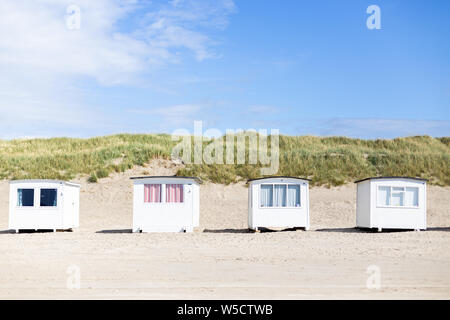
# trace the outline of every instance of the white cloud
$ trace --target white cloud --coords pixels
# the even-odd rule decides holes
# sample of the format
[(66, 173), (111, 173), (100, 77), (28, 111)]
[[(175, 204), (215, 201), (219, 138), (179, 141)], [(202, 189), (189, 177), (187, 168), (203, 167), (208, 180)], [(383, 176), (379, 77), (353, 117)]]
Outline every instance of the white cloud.
[(279, 108), (273, 106), (267, 105), (255, 105), (248, 107), (244, 112), (244, 113), (249, 114), (253, 114), (258, 115), (258, 114), (263, 116), (272, 115), (277, 113), (280, 111)]
[(112, 25), (126, 13), (126, 9), (120, 9), (110, 1), (80, 1), (81, 15), (81, 28), (77, 30), (71, 30), (66, 26), (65, 18), (67, 2), (47, 0), (37, 1), (13, 1), (7, 0), (0, 3), (0, 64), (21, 69), (56, 76), (87, 76), (92, 77), (101, 82), (116, 82), (120, 74), (137, 72), (146, 49), (143, 43), (134, 41), (131, 37), (113, 31)]
[(139, 114), (154, 115), (162, 116), (166, 118), (186, 117), (191, 115), (196, 114), (203, 108), (201, 105), (191, 104), (187, 104), (183, 105), (177, 105), (165, 107), (146, 109), (129, 109), (128, 112)]
[(155, 124), (159, 130), (166, 131), (185, 126), (189, 127), (192, 126), (195, 120), (199, 120), (209, 107), (205, 105), (197, 104), (185, 104), (183, 105), (177, 105), (164, 107), (144, 109), (127, 109), (129, 113), (140, 115), (154, 128)]
[(166, 5), (161, 8), (155, 6), (146, 8), (149, 12), (137, 29), (126, 32), (118, 30), (117, 24), (135, 14), (140, 8), (140, 3), (133, 1), (105, 0), (79, 0), (74, 3), (80, 8), (81, 20), (80, 29), (71, 30), (66, 25), (65, 14), (69, 2), (52, 0), (28, 1), (3, 0), (0, 4), (0, 64), (15, 65), (63, 75), (90, 76), (103, 83), (110, 84), (121, 83), (148, 67), (178, 60), (177, 50), (184, 48), (193, 52), (196, 58), (200, 60), (213, 56), (209, 49), (214, 43), (203, 33), (196, 30), (199, 25), (204, 25), (208, 21), (210, 26), (222, 26), (227, 22), (226, 17), (230, 12), (228, 1), (217, 2), (193, 1), (178, 1), (171, 5)]
[(398, 119), (368, 118), (335, 118), (324, 120), (307, 120), (301, 121), (302, 127), (298, 129), (298, 133), (331, 136), (346, 136), (366, 139), (387, 138), (392, 138), (405, 136), (426, 135), (437, 137), (446, 136), (450, 136), (450, 121), (428, 120)]
[[(79, 80), (94, 80), (97, 84), (106, 86), (139, 83), (142, 75), (167, 64), (180, 62), (189, 54), (199, 61), (216, 56), (213, 49), (215, 44), (208, 35), (210, 28), (223, 28), (227, 23), (227, 17), (234, 9), (234, 4), (230, 1), (179, 0), (161, 4), (151, 2), (128, 0), (30, 0), (26, 1), (2, 0), (0, 4), (0, 112), (0, 126), (8, 125), (10, 130), (15, 130), (14, 123), (27, 123), (34, 126), (63, 125), (77, 126), (92, 121), (95, 125), (95, 106), (86, 105), (85, 93), (76, 87)], [(80, 29), (71, 29), (66, 26), (67, 7), (73, 4), (80, 8)]]
[(190, 28), (194, 25), (197, 25), (205, 27), (224, 28), (228, 25), (228, 14), (236, 12), (236, 8), (232, 0), (217, 0), (213, 1), (209, 0), (195, 0), (197, 1), (184, 0), (168, 1), (170, 5), (162, 5), (158, 11), (148, 13), (147, 16), (151, 19), (157, 20), (162, 19), (172, 24), (176, 24), (186, 28)]

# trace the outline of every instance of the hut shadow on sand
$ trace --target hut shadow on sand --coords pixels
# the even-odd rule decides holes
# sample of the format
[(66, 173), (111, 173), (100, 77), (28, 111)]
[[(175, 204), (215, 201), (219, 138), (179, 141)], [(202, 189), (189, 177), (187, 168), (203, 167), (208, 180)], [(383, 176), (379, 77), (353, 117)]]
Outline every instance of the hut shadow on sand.
[(228, 233), (233, 234), (246, 233), (250, 233), (252, 232), (248, 229), (233, 229), (229, 228), (227, 229), (205, 229), (204, 228), (203, 233)]
[[(37, 229), (39, 230), (31, 229), (20, 229), (19, 232), (21, 234), (29, 234), (48, 233), (54, 233), (54, 230), (52, 229)], [(9, 230), (4, 230), (0, 231), (0, 234), (16, 234), (16, 231), (11, 229)], [(62, 229), (58, 229), (55, 231), (60, 232), (73, 232), (73, 230), (71, 229), (64, 230)]]
[[(247, 228), (248, 229), (207, 229), (203, 230), (203, 233), (230, 233), (234, 234), (241, 233), (241, 234), (248, 233), (255, 233), (255, 231)], [(279, 232), (294, 231), (304, 230), (305, 229), (301, 227), (297, 228), (274, 229), (260, 227), (259, 229), (258, 227), (258, 232), (263, 233)]]
[(132, 229), (112, 229), (108, 230), (104, 230), (96, 231), (96, 233), (103, 234), (117, 234), (132, 233)]
[(329, 232), (346, 233), (395, 233), (408, 232), (415, 231), (412, 229), (384, 229), (383, 228), (381, 232), (378, 232), (378, 228), (362, 228), (355, 227), (351, 228), (330, 228), (318, 229), (314, 231), (321, 232)]
[(435, 231), (446, 232), (450, 232), (450, 227), (429, 227), (431, 228), (427, 228), (426, 231)]

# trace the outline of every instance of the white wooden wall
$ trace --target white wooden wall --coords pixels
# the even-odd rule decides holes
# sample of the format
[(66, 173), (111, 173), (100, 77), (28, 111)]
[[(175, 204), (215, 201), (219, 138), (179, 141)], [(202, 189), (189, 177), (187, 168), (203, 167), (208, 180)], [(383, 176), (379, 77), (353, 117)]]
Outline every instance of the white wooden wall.
[[(249, 228), (256, 229), (260, 227), (271, 228), (286, 228), (303, 227), (308, 230), (310, 226), (309, 209), (309, 184), (307, 180), (302, 180), (287, 178), (267, 178), (269, 179), (264, 179), (252, 181), (249, 184), (249, 200), (248, 215)], [(260, 186), (263, 184), (281, 184), (300, 184), (300, 207), (269, 207), (260, 207)]]
[[(79, 226), (79, 186), (75, 185), (69, 185), (64, 182), (60, 181), (32, 180), (27, 181), (23, 180), (19, 181), (10, 181), (9, 211), (9, 229), (17, 230), (26, 229), (71, 229)], [(40, 207), (40, 189), (57, 189), (57, 207)], [(21, 207), (17, 206), (18, 189), (34, 189), (34, 207)]]
[[(192, 232), (194, 228), (199, 225), (200, 214), (199, 191), (199, 185), (194, 179), (174, 178), (148, 178), (134, 180), (133, 211), (133, 232), (184, 232)], [(144, 184), (184, 184), (184, 203), (144, 203)], [(165, 198), (165, 189), (163, 186), (162, 191), (162, 198)]]
[[(418, 180), (403, 178), (387, 178), (383, 179), (373, 179), (364, 181), (358, 183), (357, 210), (357, 227), (396, 229), (426, 229), (426, 215), (427, 211), (426, 196), (426, 182)], [(377, 191), (379, 186), (402, 187), (417, 187), (419, 192), (418, 197), (418, 207), (391, 207), (379, 206), (377, 202)]]

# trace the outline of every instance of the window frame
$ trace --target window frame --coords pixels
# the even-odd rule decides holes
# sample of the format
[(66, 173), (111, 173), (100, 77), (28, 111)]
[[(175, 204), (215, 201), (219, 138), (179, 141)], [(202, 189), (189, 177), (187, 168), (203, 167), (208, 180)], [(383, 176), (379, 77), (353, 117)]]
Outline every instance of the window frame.
[[(164, 204), (163, 200), (165, 195), (165, 191), (163, 187), (164, 184), (158, 183), (144, 183), (143, 186), (143, 201), (144, 205), (161, 205), (163, 202)], [(159, 202), (150, 202), (152, 201), (146, 202), (145, 199), (145, 189), (146, 185), (160, 185), (160, 197), (161, 201)]]
[[(38, 195), (39, 201), (39, 205), (38, 207), (42, 209), (49, 209), (58, 208), (59, 204), (58, 188), (45, 187), (41, 188), (43, 187), (39, 188), (39, 197)], [(42, 206), (41, 200), (42, 196), (42, 190), (55, 190), (56, 194), (56, 206)]]
[[(263, 183), (259, 184), (258, 190), (259, 194), (258, 201), (258, 208), (261, 209), (298, 209), (303, 208), (303, 202), (301, 198), (301, 194), (302, 194), (301, 188), (302, 184), (300, 183), (284, 182), (279, 183), (273, 182), (275, 183)], [(286, 206), (261, 206), (261, 190), (263, 189), (260, 187), (264, 185), (271, 185), (272, 187), (272, 198), (274, 197), (275, 187), (275, 185), (285, 185), (286, 187), (286, 196), (285, 200), (286, 202)], [(289, 186), (298, 186), (299, 188), (299, 202), (300, 200), (299, 206), (288, 206), (289, 192)]]
[[(16, 208), (21, 209), (28, 209), (35, 208), (36, 206), (36, 190), (35, 188), (31, 188), (20, 187), (16, 188)], [(33, 206), (27, 206), (19, 205), (19, 190), (33, 190)]]
[[(181, 206), (186, 204), (186, 185), (190, 185), (189, 184), (177, 183), (144, 183), (143, 186), (144, 186), (143, 195), (143, 201), (142, 201), (145, 206), (157, 206), (166, 205)], [(166, 199), (166, 185), (170, 185), (171, 184), (183, 185), (183, 202), (167, 202)], [(156, 185), (160, 185), (161, 187), (161, 201), (159, 202), (145, 202), (145, 185), (152, 185), (150, 184)]]
[[(59, 194), (60, 194), (60, 187), (46, 186), (44, 187), (16, 187), (16, 209), (19, 210), (27, 210), (50, 211), (58, 211), (60, 207), (61, 199)], [(32, 206), (19, 206), (18, 203), (18, 190), (20, 189), (30, 189), (34, 190), (34, 205)], [(56, 190), (56, 194), (57, 206), (41, 206), (41, 190), (44, 189), (51, 189)]]
[[(185, 184), (177, 183), (166, 183), (168, 184), (164, 184), (164, 202), (165, 204), (176, 205), (184, 205), (186, 202), (186, 194), (185, 189), (186, 191)], [(183, 201), (181, 202), (167, 202), (167, 198), (166, 187), (168, 185), (181, 185), (182, 187), (182, 197)]]
[[(411, 209), (416, 209), (420, 208), (421, 202), (420, 204), (420, 199), (419, 195), (420, 189), (418, 186), (403, 186), (381, 185), (377, 185), (376, 190), (376, 207), (379, 208), (390, 208)], [(417, 190), (417, 206), (406, 206), (406, 189), (408, 188)], [(381, 188), (388, 188), (390, 189), (389, 196), (390, 196), (389, 201), (390, 205), (380, 205), (379, 202), (379, 189)], [(398, 206), (392, 205), (392, 198), (393, 188), (401, 188), (404, 190), (400, 191), (395, 191), (395, 193), (403, 193), (403, 201), (404, 205), (400, 206)]]

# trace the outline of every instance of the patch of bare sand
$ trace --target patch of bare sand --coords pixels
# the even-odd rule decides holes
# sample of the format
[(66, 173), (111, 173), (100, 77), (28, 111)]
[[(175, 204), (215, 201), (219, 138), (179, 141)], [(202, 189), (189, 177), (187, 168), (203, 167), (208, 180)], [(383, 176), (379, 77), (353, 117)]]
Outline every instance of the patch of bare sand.
[[(97, 184), (88, 184), (84, 178), (77, 181), (82, 184), (80, 217), (81, 227), (71, 233), (48, 233), (12, 234), (7, 231), (9, 186), (7, 181), (0, 182), (0, 299), (14, 298), (63, 299), (67, 298), (128, 299), (190, 299), (233, 298), (268, 299), (363, 298), (384, 299), (399, 298), (450, 299), (450, 188), (428, 186), (428, 232), (412, 232), (368, 233), (354, 230), (356, 189), (354, 184), (331, 188), (310, 188), (311, 231), (278, 232), (257, 234), (247, 233), (247, 187), (242, 183), (228, 186), (206, 183), (201, 186), (201, 226), (194, 234), (132, 234), (132, 187), (131, 176), (174, 174), (179, 166), (168, 161), (156, 160), (146, 167), (140, 167), (103, 179)], [(371, 265), (379, 266), (381, 273), (381, 290), (367, 289), (366, 284), (369, 275), (366, 269)], [(68, 266), (79, 266), (81, 278), (81, 290), (67, 289)]]

